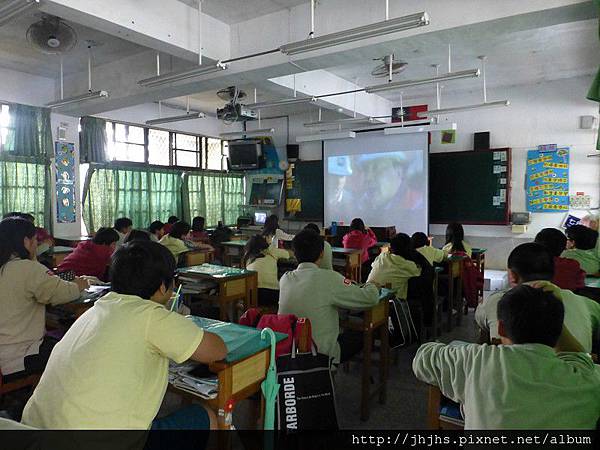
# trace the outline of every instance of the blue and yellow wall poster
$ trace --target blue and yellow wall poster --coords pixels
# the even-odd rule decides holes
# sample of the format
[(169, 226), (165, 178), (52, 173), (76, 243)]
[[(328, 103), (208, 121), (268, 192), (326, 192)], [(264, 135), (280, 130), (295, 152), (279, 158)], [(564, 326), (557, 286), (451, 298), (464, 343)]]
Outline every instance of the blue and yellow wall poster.
[(56, 192), (57, 206), (56, 211), (58, 223), (76, 223), (75, 185), (75, 148), (73, 143), (55, 142), (55, 149), (56, 185)]
[(539, 146), (537, 150), (529, 150), (527, 155), (526, 188), (527, 210), (531, 212), (564, 212), (569, 210), (569, 147), (556, 148), (556, 146)]

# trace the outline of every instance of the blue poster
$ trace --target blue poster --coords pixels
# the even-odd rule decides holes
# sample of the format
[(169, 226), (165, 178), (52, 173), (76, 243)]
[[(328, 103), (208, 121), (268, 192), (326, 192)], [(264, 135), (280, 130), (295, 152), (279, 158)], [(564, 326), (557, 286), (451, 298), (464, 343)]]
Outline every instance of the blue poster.
[(526, 192), (527, 210), (531, 212), (564, 212), (569, 210), (569, 148), (557, 148), (553, 146), (541, 146), (536, 150), (528, 151), (526, 178)]
[(55, 142), (56, 189), (57, 206), (56, 210), (58, 223), (76, 223), (75, 188), (75, 148), (73, 143)]

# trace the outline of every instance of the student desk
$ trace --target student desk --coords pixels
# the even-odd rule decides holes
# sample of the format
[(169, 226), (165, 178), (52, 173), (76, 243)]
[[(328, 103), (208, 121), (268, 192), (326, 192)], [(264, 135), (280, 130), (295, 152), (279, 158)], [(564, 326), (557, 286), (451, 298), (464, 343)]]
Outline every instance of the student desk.
[(212, 262), (214, 258), (214, 251), (205, 249), (193, 249), (183, 254), (183, 263), (185, 267), (199, 265)]
[[(382, 288), (378, 303), (369, 309), (363, 310), (361, 316), (349, 315), (347, 320), (341, 321), (340, 326), (345, 329), (363, 332), (363, 350), (361, 384), (361, 403), (360, 408), (362, 421), (368, 420), (370, 414), (369, 405), (371, 398), (375, 395), (379, 394), (379, 403), (384, 404), (386, 400), (386, 394), (389, 364), (389, 336), (388, 332), (389, 308), (389, 300), (395, 296), (392, 290)], [(373, 339), (377, 331), (380, 339), (379, 378), (379, 383), (371, 393), (371, 374)]]
[(78, 243), (86, 241), (92, 238), (89, 236), (69, 236), (59, 237), (55, 236), (54, 238), (55, 244), (59, 246), (76, 247)]
[[(231, 351), (230, 344), (224, 337), (229, 352), (225, 360), (209, 364), (209, 370), (217, 374), (219, 387), (217, 398), (209, 400), (204, 399), (200, 400), (213, 409), (218, 417), (218, 430), (231, 430), (231, 422), (227, 423), (225, 412), (229, 403), (234, 405), (240, 401), (248, 398), (261, 390), (261, 382), (265, 379), (270, 360), (270, 340), (261, 340), (259, 330), (236, 324), (230, 324), (234, 331), (247, 329), (251, 332), (256, 332), (258, 339), (254, 339), (242, 349)], [(218, 329), (213, 329), (214, 326), (224, 325), (222, 322), (198, 317), (190, 317), (197, 325), (207, 331), (219, 334)], [(192, 391), (169, 385), (169, 390), (175, 392), (188, 399), (201, 398)], [(280, 333), (275, 333), (277, 342), (287, 339), (287, 335)]]
[[(220, 319), (224, 321), (227, 319), (227, 310), (237, 302), (243, 299), (245, 309), (257, 307), (257, 290), (258, 276), (257, 272), (231, 267), (208, 264), (202, 264), (178, 269), (176, 274), (200, 280), (208, 280), (218, 284), (218, 294), (215, 296), (219, 304), (220, 315)], [(234, 321), (235, 317), (230, 318)]]
[(237, 240), (227, 241), (220, 244), (223, 248), (223, 261), (225, 265), (233, 267), (234, 265), (241, 266), (241, 261), (243, 254), (244, 248), (247, 242), (246, 240), (241, 240)]
[[(475, 265), (484, 277), (485, 265), (485, 254), (488, 249), (482, 248), (472, 248), (472, 260)], [(478, 303), (480, 303), (483, 301), (483, 286), (477, 291)], [(468, 307), (465, 309), (465, 313), (468, 312)]]
[(56, 267), (61, 264), (68, 254), (69, 254), (73, 251), (73, 247), (59, 246), (54, 246), (47, 251), (40, 255), (41, 258), (47, 258), (50, 260), (52, 267)]
[(334, 258), (337, 257), (339, 258), (344, 257), (345, 259), (345, 264), (344, 268), (345, 276), (351, 280), (360, 283), (361, 281), (361, 258), (362, 250), (358, 249), (354, 249), (338, 247), (332, 247), (332, 254)]

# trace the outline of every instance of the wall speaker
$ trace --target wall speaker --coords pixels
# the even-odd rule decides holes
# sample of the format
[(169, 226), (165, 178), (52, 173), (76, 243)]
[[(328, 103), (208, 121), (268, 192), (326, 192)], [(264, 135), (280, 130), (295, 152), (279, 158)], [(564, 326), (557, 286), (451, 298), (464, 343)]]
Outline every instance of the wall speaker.
[(490, 148), (490, 132), (478, 132), (474, 133), (474, 147), (473, 145), (474, 150), (489, 150)]
[(289, 161), (298, 159), (299, 155), (299, 145), (295, 144), (289, 144), (287, 145), (286, 146), (286, 150), (287, 160)]

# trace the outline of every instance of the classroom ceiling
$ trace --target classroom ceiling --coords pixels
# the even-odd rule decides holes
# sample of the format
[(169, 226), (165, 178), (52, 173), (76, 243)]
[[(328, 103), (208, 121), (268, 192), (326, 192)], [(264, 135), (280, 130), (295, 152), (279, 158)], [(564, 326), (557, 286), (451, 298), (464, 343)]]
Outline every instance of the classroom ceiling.
[[(471, 33), (461, 28), (461, 32), (429, 33), (405, 40), (386, 50), (394, 53), (396, 59), (408, 62), (408, 67), (401, 73), (394, 77), (395, 81), (421, 78), (433, 75), (435, 70), (431, 64), (440, 64), (440, 73), (448, 72), (448, 42), (452, 50), (452, 71), (481, 67), (480, 55), (487, 55), (486, 64), (488, 95), (493, 97), (494, 87), (528, 84), (539, 82), (595, 74), (600, 58), (600, 44), (598, 40), (598, 20), (585, 20), (536, 29), (511, 33), (503, 33), (491, 26), (485, 35)], [(375, 78), (370, 75), (372, 69), (381, 63), (371, 58), (383, 56), (366, 53), (360, 56), (351, 55), (347, 64), (339, 64), (327, 70), (347, 80), (364, 86), (387, 83), (387, 78)], [(469, 91), (481, 89), (481, 79), (456, 80), (447, 84), (445, 91)], [(419, 97), (428, 91), (433, 95), (435, 91), (434, 86), (420, 86), (403, 91), (404, 98)], [(379, 94), (390, 100), (398, 101), (401, 95), (398, 91)]]
[[(211, 16), (219, 20), (228, 24), (234, 24), (293, 7), (304, 3), (308, 3), (307, 0), (203, 0), (202, 5), (202, 11)], [(198, 4), (198, 0), (179, 0), (189, 6), (197, 8)]]
[[(54, 78), (58, 76), (59, 70), (59, 56), (43, 54), (29, 43), (26, 37), (28, 26), (42, 19), (42, 13), (36, 11), (21, 15), (0, 27), (0, 66), (11, 69), (35, 75)], [(76, 46), (68, 53), (64, 55), (64, 73), (68, 74), (80, 71), (87, 68), (87, 47), (86, 40), (90, 40), (99, 44), (92, 52), (94, 65), (100, 65), (142, 52), (148, 49), (131, 42), (72, 22), (65, 22), (77, 32), (78, 40)], [(6, 0), (0, 0), (0, 6)]]

